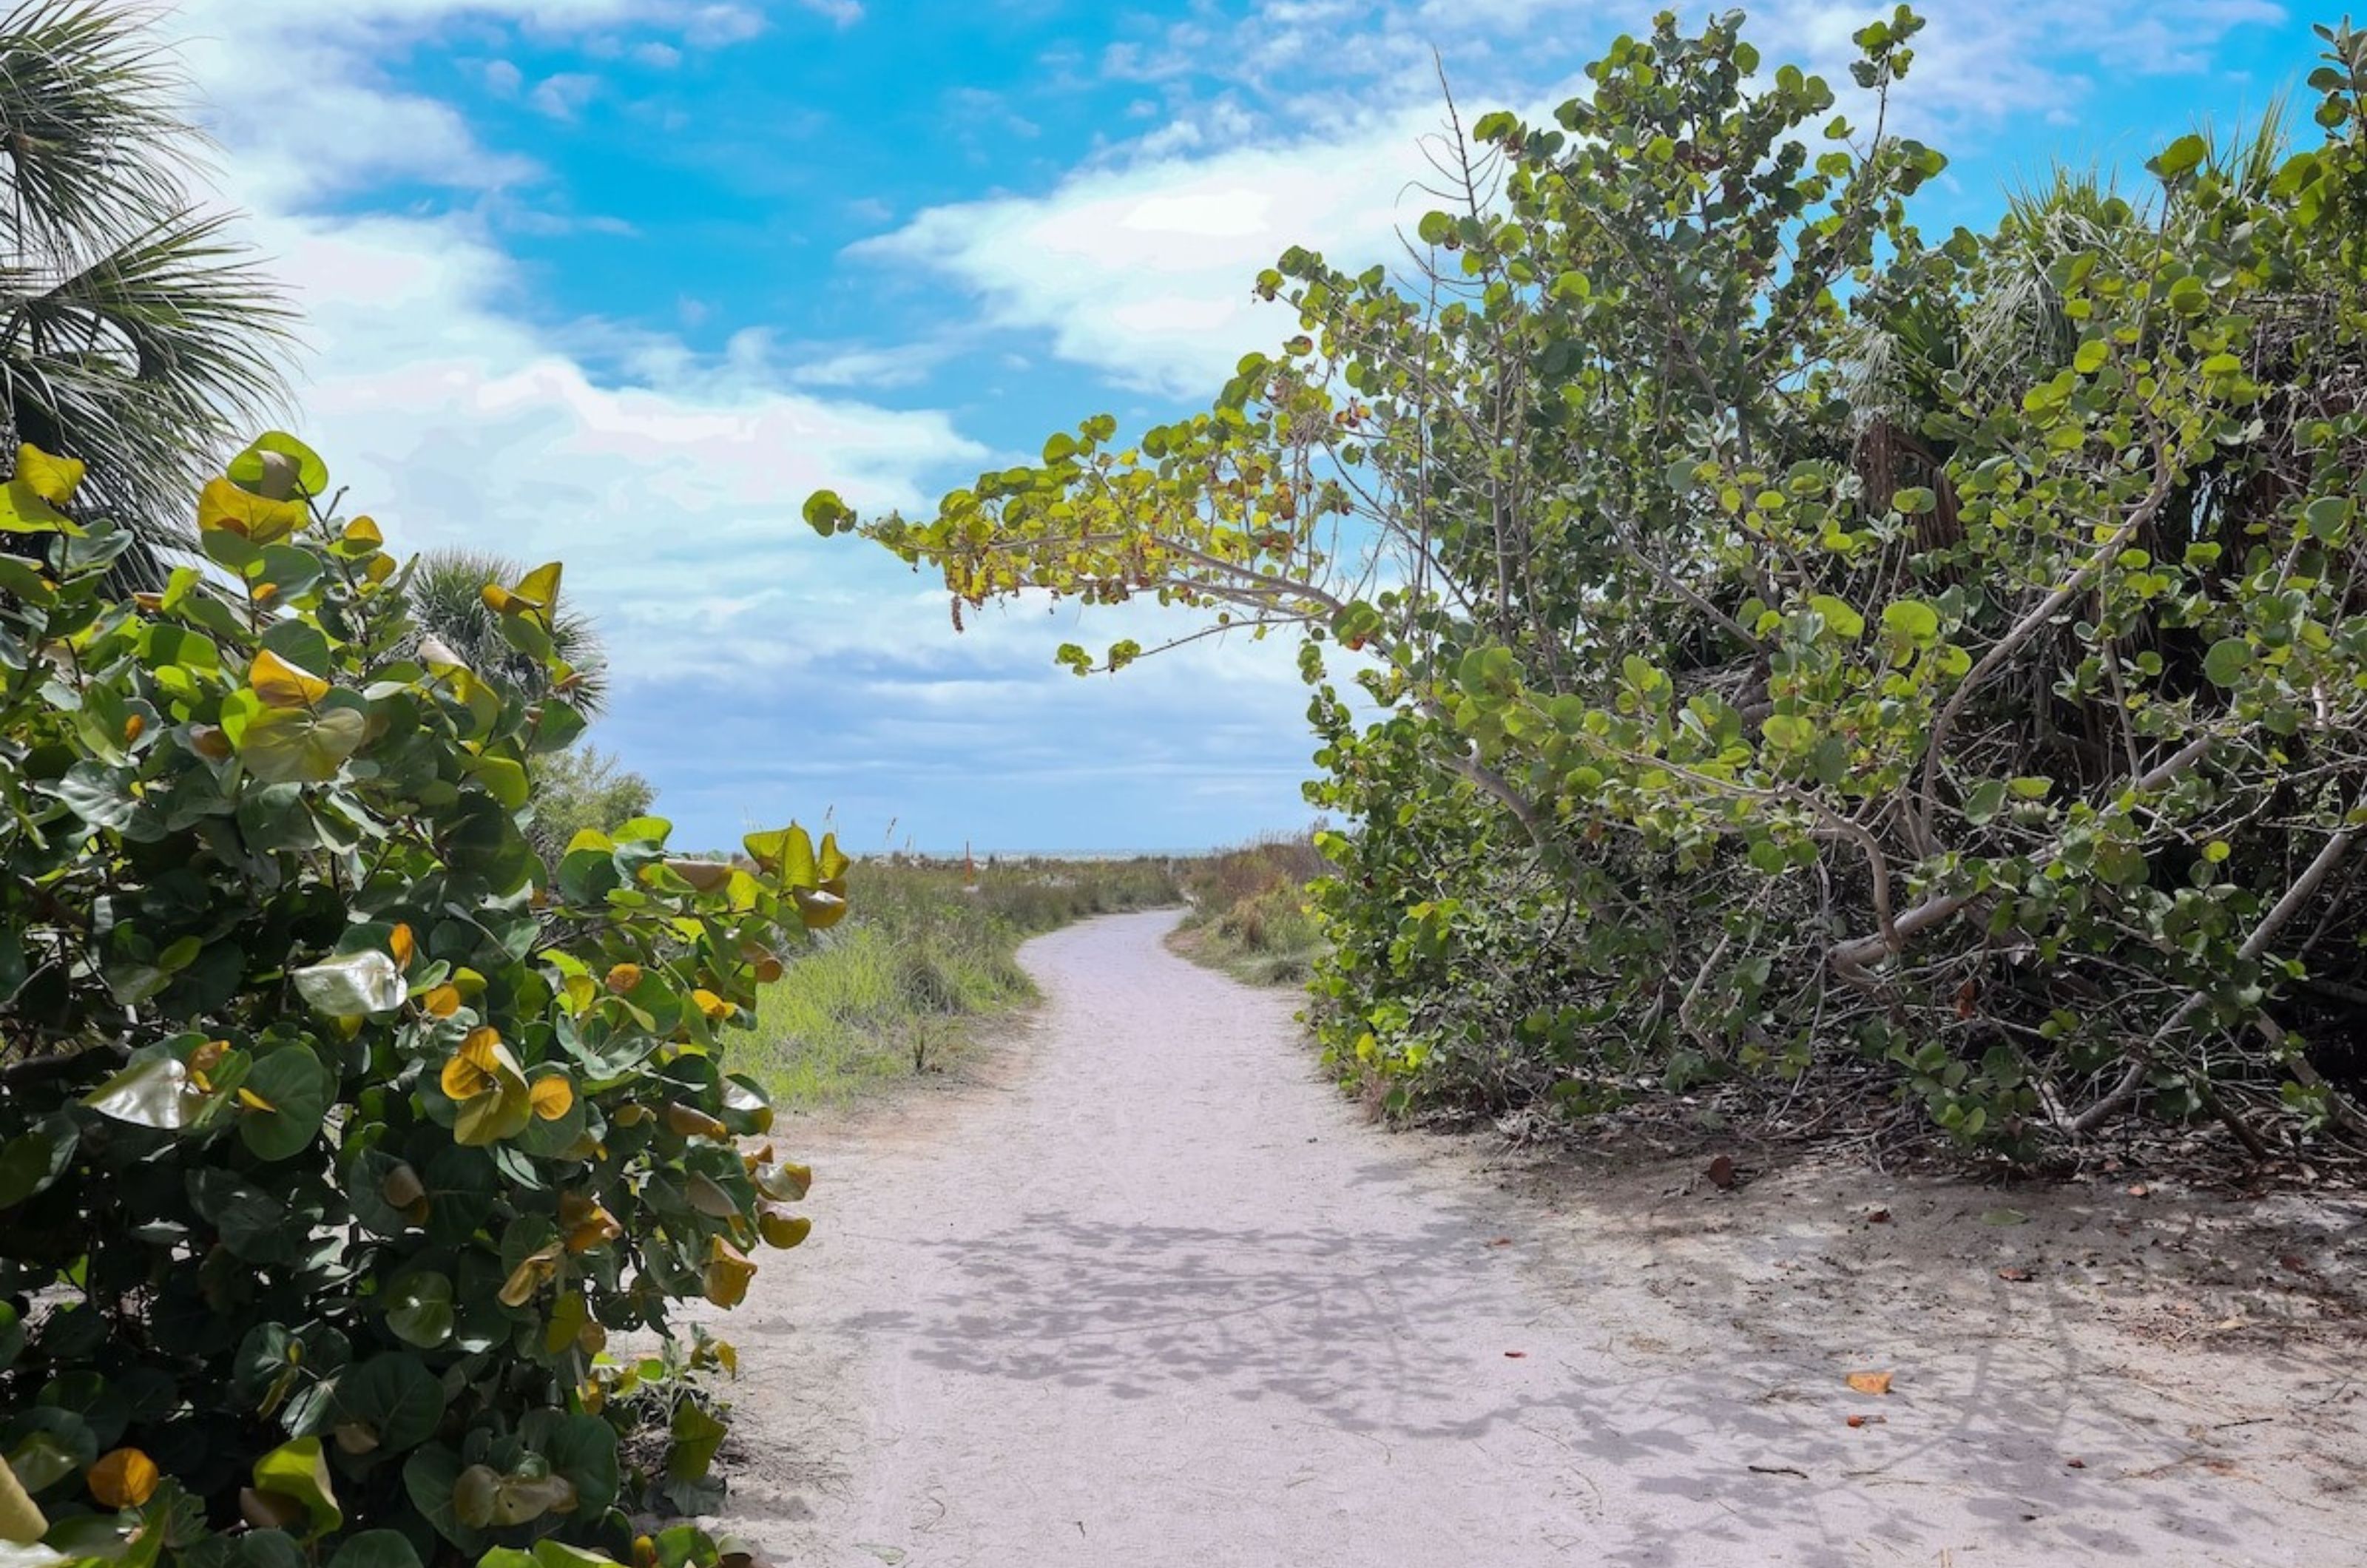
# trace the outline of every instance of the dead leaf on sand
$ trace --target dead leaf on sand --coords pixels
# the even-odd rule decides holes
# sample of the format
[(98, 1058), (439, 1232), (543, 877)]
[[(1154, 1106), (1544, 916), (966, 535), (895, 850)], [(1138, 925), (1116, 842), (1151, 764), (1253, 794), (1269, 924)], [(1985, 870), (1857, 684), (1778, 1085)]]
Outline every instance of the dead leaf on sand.
[(2029, 1269), (2018, 1267), (2003, 1267), (1996, 1271), (1999, 1279), (2011, 1282), (2029, 1282), (2034, 1278)]
[(1889, 1393), (1894, 1374), (1890, 1371), (1872, 1372), (1852, 1372), (1846, 1377), (1847, 1385), (1854, 1391), (1870, 1395), (1883, 1395)]
[(1730, 1190), (1737, 1184), (1737, 1174), (1735, 1163), (1730, 1156), (1721, 1155), (1715, 1157), (1709, 1164), (1705, 1172), (1708, 1180), (1715, 1186), (1722, 1190)]

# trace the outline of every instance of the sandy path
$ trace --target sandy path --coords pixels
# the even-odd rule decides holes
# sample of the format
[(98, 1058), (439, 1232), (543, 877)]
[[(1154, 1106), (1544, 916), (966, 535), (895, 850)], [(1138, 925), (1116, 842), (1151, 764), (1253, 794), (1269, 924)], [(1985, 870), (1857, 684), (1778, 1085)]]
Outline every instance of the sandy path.
[[(2338, 1356), (2314, 1351), (2152, 1365), (2127, 1337), (2057, 1314), (2061, 1298), (1986, 1283), (1978, 1297), (1898, 1310), (1779, 1288), (1821, 1246), (1779, 1211), (1705, 1253), (1661, 1230), (1649, 1235), (1497, 1190), (1434, 1141), (1377, 1132), (1319, 1078), (1290, 1022), (1293, 997), (1242, 988), (1164, 950), (1171, 915), (1105, 919), (1036, 942), (1024, 956), (1049, 998), (991, 1086), (933, 1096), (815, 1143), (817, 1233), (804, 1252), (771, 1264), (727, 1329), (743, 1356), (731, 1526), (788, 1564), (987, 1568), (1074, 1564), (1446, 1568), (1466, 1564), (2056, 1563), (2070, 1561), (2338, 1565), (2365, 1561), (2360, 1503), (2329, 1489), (2357, 1463), (2356, 1408)], [(1863, 1366), (1903, 1368), (1889, 1398), (1851, 1394), (1842, 1374)]]

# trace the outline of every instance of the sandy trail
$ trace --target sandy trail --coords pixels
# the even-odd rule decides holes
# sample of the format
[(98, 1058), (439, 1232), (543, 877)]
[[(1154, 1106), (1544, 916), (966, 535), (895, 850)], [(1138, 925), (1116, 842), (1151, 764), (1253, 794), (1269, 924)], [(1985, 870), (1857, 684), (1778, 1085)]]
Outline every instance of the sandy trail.
[[(2214, 1563), (2348, 1564), (2364, 1561), (2358, 1395), (2336, 1347), (2172, 1353), (2102, 1324), (2067, 1289), (2006, 1287), (1976, 1258), (1954, 1292), (1919, 1292), (1931, 1256), (1885, 1272), (1795, 1200), (1686, 1191), (1641, 1222), (1501, 1190), (1440, 1141), (1378, 1132), (1319, 1078), (1290, 1021), (1295, 996), (1246, 989), (1165, 950), (1172, 914), (1106, 918), (1038, 941), (1024, 955), (1049, 998), (987, 1085), (927, 1097), (814, 1139), (816, 1235), (803, 1252), (772, 1262), (726, 1330), (742, 1353), (731, 1527), (785, 1564), (988, 1568), (1075, 1564), (1440, 1568), (1467, 1564)], [(1931, 1215), (1960, 1248), (1968, 1221), (1937, 1195), (1904, 1192), (1882, 1245)], [(1846, 1371), (1897, 1368), (1887, 1398), (1851, 1393)], [(1849, 1289), (1789, 1290), (1793, 1275), (1843, 1268)]]

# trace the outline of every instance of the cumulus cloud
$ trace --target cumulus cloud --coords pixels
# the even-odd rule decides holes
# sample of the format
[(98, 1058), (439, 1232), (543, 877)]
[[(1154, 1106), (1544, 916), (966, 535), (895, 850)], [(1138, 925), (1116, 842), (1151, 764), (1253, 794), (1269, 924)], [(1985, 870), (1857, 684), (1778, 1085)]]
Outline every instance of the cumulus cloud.
[[(1598, 54), (1617, 27), (1639, 25), (1634, 0), (1438, 0), (1379, 8), (1342, 0), (1266, 0), (1227, 28), (1198, 9), (1154, 38), (1114, 46), (1102, 61), (1104, 76), (1163, 88), (1158, 124), (1041, 191), (927, 208), (857, 252), (935, 270), (971, 290), (998, 326), (1048, 335), (1059, 355), (1126, 384), (1169, 394), (1206, 393), (1242, 355), (1292, 330), (1274, 311), (1253, 307), (1248, 283), (1288, 244), (1306, 243), (1359, 265), (1399, 257), (1399, 232), (1435, 202), (1421, 143), (1444, 124), (1441, 67), (1466, 107), (1549, 104), (1577, 88), (1571, 67)], [(1973, 135), (2014, 117), (2064, 113), (2083, 105), (2112, 73), (2193, 72), (2232, 31), (2284, 20), (2285, 7), (2267, 0), (1988, 0), (1930, 7), (1906, 123), (1920, 133)], [(1890, 8), (1868, 0), (1777, 0), (1753, 8), (1751, 34), (1773, 58), (1797, 57), (1843, 86), (1853, 31)]]
[(1244, 350), (1289, 329), (1275, 310), (1255, 306), (1249, 282), (1289, 244), (1313, 239), (1345, 254), (1372, 258), (1395, 253), (1397, 228), (1427, 204), (1410, 185), (1423, 170), (1410, 152), (1414, 142), (1437, 124), (1433, 110), (1417, 109), (1374, 118), (1353, 135), (1272, 146), (1250, 145), (1206, 155), (1159, 156), (1071, 175), (1045, 197), (1006, 197), (925, 209), (898, 231), (858, 246), (863, 254), (929, 266), (952, 275), (980, 293), (995, 325), (1048, 333), (1056, 353), (1133, 387), (1177, 395), (1203, 392), (1224, 380)]

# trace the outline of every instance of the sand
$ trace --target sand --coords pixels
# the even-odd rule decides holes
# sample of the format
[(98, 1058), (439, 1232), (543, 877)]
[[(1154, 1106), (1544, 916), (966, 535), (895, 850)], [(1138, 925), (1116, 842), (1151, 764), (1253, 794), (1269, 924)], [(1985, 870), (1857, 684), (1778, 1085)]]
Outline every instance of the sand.
[[(1477, 1145), (1378, 1129), (1323, 1079), (1293, 1021), (1295, 994), (1251, 990), (1168, 952), (1172, 914), (1109, 917), (1037, 941), (1022, 956), (1048, 996), (968, 1083), (910, 1097), (890, 1110), (783, 1129), (818, 1168), (812, 1241), (767, 1261), (747, 1304), (718, 1325), (741, 1349), (728, 1527), (787, 1564), (984, 1568), (1085, 1564), (1403, 1568), (1535, 1564), (2349, 1564), (2367, 1562), (2359, 1348), (2338, 1293), (2312, 1283), (2359, 1263), (2358, 1212), (2320, 1202), (2281, 1215), (2125, 1188), (2011, 1193), (1823, 1168), (1763, 1173), (1727, 1192), (1680, 1168), (1538, 1166)], [(1853, 1392), (1846, 1377), (1889, 1371), (1887, 1394)]]

